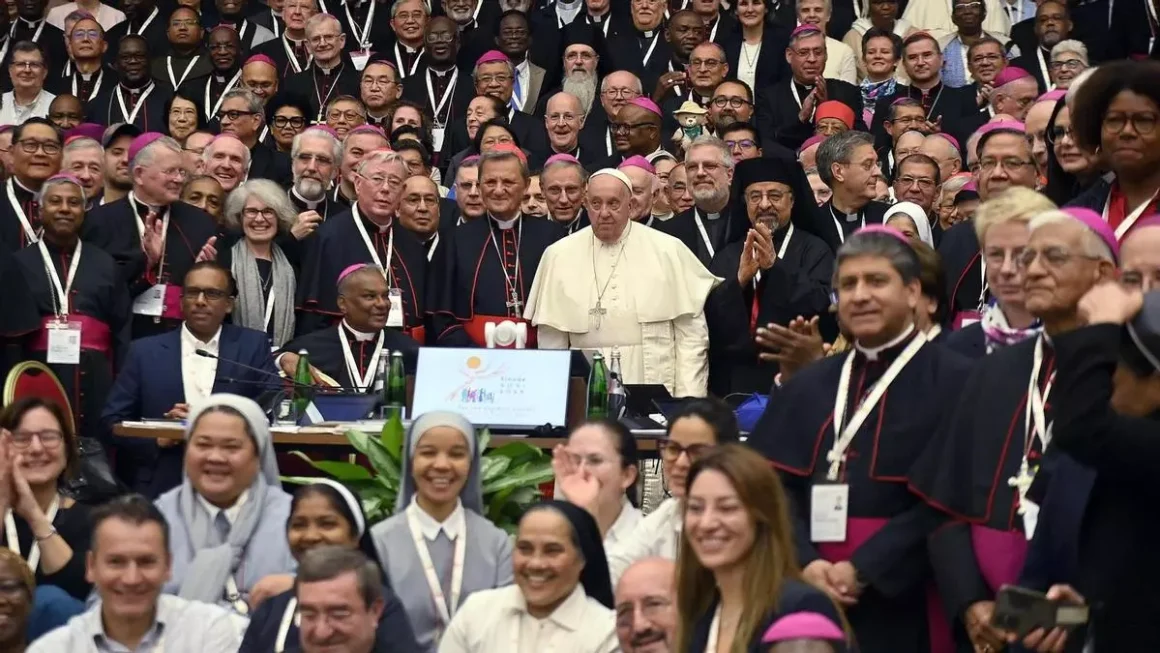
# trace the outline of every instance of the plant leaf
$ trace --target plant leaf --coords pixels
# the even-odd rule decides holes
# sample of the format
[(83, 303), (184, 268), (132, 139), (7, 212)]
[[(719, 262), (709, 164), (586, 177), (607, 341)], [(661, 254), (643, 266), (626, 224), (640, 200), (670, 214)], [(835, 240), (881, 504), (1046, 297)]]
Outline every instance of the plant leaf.
[(489, 429), (484, 428), (479, 434), (477, 442), (478, 451), (488, 451), (488, 446), (490, 442), (491, 436)]
[(488, 452), (485, 457), (505, 457), (511, 459), (513, 467), (522, 463), (538, 459), (546, 456), (542, 451), (526, 443), (520, 442), (510, 442)]
[(504, 457), (491, 456), (481, 459), (481, 480), (484, 484), (499, 478), (508, 470), (511, 465), (511, 460)]
[(355, 449), (367, 456), (375, 473), (397, 481), (400, 474), (400, 466), (397, 458), (393, 457), (383, 445), (378, 438), (373, 438), (361, 431), (349, 430), (344, 433), (348, 440)]
[(398, 412), (393, 412), (391, 416), (384, 425), (379, 441), (389, 455), (396, 461), (401, 461), (402, 457), (402, 448), (405, 435), (405, 430), (400, 416)]
[(508, 470), (504, 476), (484, 486), (484, 493), (488, 494), (511, 488), (526, 486), (537, 486), (554, 478), (554, 474), (550, 462), (533, 463), (513, 470)]
[(341, 482), (360, 480), (370, 480), (374, 477), (368, 470), (359, 465), (342, 461), (313, 461), (304, 453), (294, 450), (290, 455), (295, 455), (309, 464), (316, 469), (325, 473)]

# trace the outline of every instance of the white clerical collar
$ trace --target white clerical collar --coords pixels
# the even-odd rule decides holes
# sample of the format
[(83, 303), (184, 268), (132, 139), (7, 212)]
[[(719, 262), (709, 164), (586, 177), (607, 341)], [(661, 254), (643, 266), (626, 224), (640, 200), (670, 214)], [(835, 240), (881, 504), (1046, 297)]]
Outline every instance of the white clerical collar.
[(898, 345), (911, 335), (916, 330), (912, 322), (902, 333), (890, 341), (878, 347), (865, 347), (856, 341), (855, 344), (856, 349), (864, 354), (869, 361), (876, 361), (882, 352)]
[(489, 219), (491, 219), (495, 226), (501, 230), (507, 230), (513, 228), (519, 219), (521, 214), (517, 213), (514, 217), (509, 220), (501, 220), (489, 214)]
[(436, 76), (441, 78), (446, 76), (455, 69), (454, 65), (444, 70), (439, 70), (433, 67), (429, 67), (429, 71), (435, 74)]
[(248, 499), (249, 492), (246, 488), (238, 498), (233, 505), (228, 508), (224, 509), (218, 507), (209, 502), (206, 498), (199, 493), (195, 493), (197, 498), (201, 505), (209, 515), (210, 523), (214, 523), (219, 513), (224, 513), (227, 520), (231, 526), (235, 524), (240, 513)]
[(417, 495), (412, 495), (411, 504), (416, 508), (415, 512), (424, 538), (430, 540), (436, 539), (441, 531), (445, 533), (450, 540), (455, 540), (465, 528), (465, 514), (462, 502), (458, 500), (455, 508), (449, 516), (442, 522), (437, 521), (417, 504)]
[(574, 0), (570, 1), (566, 0), (557, 0), (556, 4), (557, 8), (562, 8), (568, 10), (578, 8), (583, 0)]
[(361, 342), (366, 342), (374, 340), (378, 334), (377, 332), (365, 332), (354, 329), (345, 318), (341, 322), (341, 324), (350, 334), (354, 336), (355, 340)]
[(334, 66), (328, 67), (324, 66), (316, 60), (314, 62), (317, 70), (327, 75), (331, 74), (339, 68), (341, 67), (342, 63), (341, 61), (337, 62)]
[(324, 203), (325, 199), (325, 191), (320, 199), (314, 200), (307, 199), (298, 192), (296, 186), (292, 186), (290, 191), (292, 195), (304, 204), (309, 210), (313, 210)]
[(20, 181), (19, 178), (14, 175), (11, 178), (15, 185), (21, 189), (35, 196), (38, 192), (29, 188)]
[(19, 22), (23, 23), (25, 25), (30, 28), (34, 28), (38, 27), (42, 23), (44, 19), (36, 21), (29, 21), (23, 18), (19, 18)]

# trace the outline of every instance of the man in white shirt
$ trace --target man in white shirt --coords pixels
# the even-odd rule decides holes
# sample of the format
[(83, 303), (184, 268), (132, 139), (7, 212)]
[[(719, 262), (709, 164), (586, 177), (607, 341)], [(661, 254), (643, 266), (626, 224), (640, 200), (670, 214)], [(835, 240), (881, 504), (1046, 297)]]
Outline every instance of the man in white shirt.
[(661, 557), (649, 557), (635, 562), (624, 573), (616, 586), (615, 603), (617, 634), (623, 653), (670, 653), (675, 643), (678, 618), (675, 587), (676, 567), (674, 560)]
[[(843, 42), (827, 36), (825, 40), (827, 57), (823, 75), (827, 79), (837, 79), (853, 84), (857, 84), (856, 59), (853, 50)], [(817, 26), (824, 34), (832, 15), (832, 0), (798, 0), (798, 24), (808, 24)]]
[(517, 11), (509, 11), (504, 13), (499, 22), (495, 39), (496, 47), (510, 59), (514, 68), (513, 90), (512, 101), (514, 108), (532, 114), (539, 100), (546, 72), (544, 69), (530, 62), (528, 52), (532, 42), (529, 19), (525, 14)]
[(93, 583), (98, 600), (89, 610), (69, 620), (68, 624), (36, 640), (28, 649), (29, 653), (109, 653), (125, 651), (139, 653), (235, 653), (241, 644), (241, 637), (228, 612), (220, 607), (162, 594), (162, 589), (171, 572), (169, 548), (169, 528), (164, 517), (154, 505), (140, 495), (128, 495), (114, 500), (96, 509), (92, 515), (93, 528), (92, 547), (86, 558), (86, 579)]
[(69, 2), (56, 6), (48, 12), (46, 19), (49, 24), (60, 29), (64, 30), (67, 16), (74, 11), (83, 11), (93, 16), (105, 32), (126, 19), (125, 13), (103, 2), (90, 0), (84, 0), (80, 2)]
[[(385, 607), (382, 578), (379, 568), (359, 551), (335, 546), (316, 548), (306, 553), (300, 561), (295, 584), (300, 620), (300, 643), (303, 653), (315, 653), (339, 651), (346, 653), (372, 653), (375, 649), (376, 630)], [(342, 619), (335, 619), (334, 614), (343, 614)]]
[(47, 73), (47, 66), (43, 49), (36, 42), (23, 41), (13, 44), (7, 67), (14, 90), (4, 93), (0, 102), (0, 124), (18, 125), (33, 117), (46, 118), (50, 106), (55, 96), (44, 89)]

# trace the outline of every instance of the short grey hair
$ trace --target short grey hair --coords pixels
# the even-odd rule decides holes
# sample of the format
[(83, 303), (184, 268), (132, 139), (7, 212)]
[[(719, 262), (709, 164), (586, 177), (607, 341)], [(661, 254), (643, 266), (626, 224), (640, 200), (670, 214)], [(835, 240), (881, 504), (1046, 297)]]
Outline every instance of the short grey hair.
[(291, 150), (291, 159), (296, 159), (300, 151), (301, 143), (304, 138), (319, 138), (327, 141), (330, 145), (335, 164), (337, 165), (341, 163), (343, 156), (343, 143), (331, 133), (325, 129), (313, 128), (308, 128), (294, 136), (292, 141)]
[(304, 27), (305, 33), (310, 33), (316, 30), (322, 23), (332, 21), (342, 29), (341, 23), (336, 16), (326, 13), (318, 13), (308, 19)]
[[(515, 69), (513, 63), (509, 60), (495, 60), (482, 63), (477, 63), (472, 70), (472, 80), (476, 79), (478, 75), (478, 68), (482, 65), (487, 65), (495, 63), (503, 63), (507, 66), (509, 74), (515, 74)], [(482, 2), (484, 0), (476, 0)]]
[(619, 70), (604, 76), (600, 84), (600, 92), (603, 94), (606, 89), (609, 77), (616, 72), (624, 72), (629, 74), (632, 78), (638, 94), (643, 94), (643, 86), (639, 77), (629, 71), (623, 70)]
[(912, 246), (903, 238), (879, 231), (859, 231), (849, 236), (838, 250), (832, 286), (838, 287), (839, 268), (843, 262), (849, 259), (868, 256), (885, 258), (900, 275), (905, 284), (920, 278), (922, 270), (921, 262)]
[(368, 154), (360, 161), (356, 171), (361, 175), (369, 165), (381, 164), (399, 164), (406, 170), (406, 162), (401, 155), (396, 152), (383, 148), (372, 151)]
[(716, 148), (721, 156), (722, 163), (726, 168), (731, 169), (735, 167), (735, 163), (733, 159), (731, 151), (724, 141), (714, 136), (708, 134), (697, 137), (689, 146), (686, 153), (686, 159), (693, 149), (701, 147), (709, 147)]
[[(411, 0), (395, 0), (392, 4), (390, 11), (390, 15), (392, 19), (395, 17), (401, 5)], [(430, 11), (427, 6), (427, 3), (422, 0), (418, 0), (420, 7), (429, 18), (430, 14)]]
[(1052, 61), (1064, 53), (1072, 53), (1078, 56), (1083, 62), (1085, 66), (1089, 65), (1090, 60), (1089, 58), (1088, 49), (1084, 43), (1078, 40), (1072, 39), (1066, 39), (1053, 46), (1050, 53), (1050, 57)]
[(509, 150), (499, 150), (497, 151), (491, 151), (481, 155), (479, 159), (479, 174), (482, 178), (483, 172), (484, 164), (490, 161), (516, 160), (520, 165), (520, 169), (522, 177), (526, 181), (530, 179), (530, 172), (527, 164), (525, 160), (516, 155), (516, 153)]
[(1078, 73), (1069, 85), (1064, 99), (1067, 107), (1071, 110), (1081, 87), (1098, 68), (1093, 67), (1088, 67)]
[(290, 201), (284, 188), (275, 182), (267, 179), (256, 178), (243, 181), (233, 190), (227, 196), (223, 213), (225, 222), (229, 227), (241, 228), (241, 215), (247, 200), (252, 196), (258, 199), (267, 206), (275, 211), (277, 215), (279, 230), (287, 231), (292, 227), (297, 215), (297, 211)]
[(1081, 243), (1084, 255), (1108, 262), (1115, 266), (1117, 265), (1115, 256), (1108, 244), (1091, 229), (1071, 215), (1061, 210), (1056, 209), (1039, 213), (1032, 218), (1028, 224), (1029, 235), (1034, 234), (1038, 229), (1052, 225), (1069, 224), (1082, 228)]
[(544, 166), (541, 171), (541, 176), (555, 170), (564, 168), (573, 169), (579, 172), (582, 184), (587, 184), (590, 175), (580, 163), (564, 160), (558, 160)]
[(66, 142), (62, 149), (62, 157), (67, 157), (72, 153), (83, 150), (90, 149), (96, 149), (104, 151), (103, 146), (95, 139), (88, 137), (77, 137)]
[(228, 100), (239, 98), (246, 102), (247, 110), (262, 115), (263, 113), (263, 106), (260, 98), (250, 90), (246, 88), (236, 87), (225, 93), (222, 99), (221, 104)]
[(77, 187), (80, 191), (82, 204), (87, 204), (88, 199), (84, 188), (74, 176), (64, 173), (52, 177), (44, 182), (39, 190), (36, 194), (37, 202), (42, 206), (44, 205), (45, 197), (51, 187), (62, 185), (72, 185)]
[(820, 145), (816, 154), (816, 162), (821, 180), (828, 186), (833, 186), (833, 180), (832, 166), (836, 163), (849, 163), (855, 149), (863, 145), (869, 145), (873, 148), (874, 140), (870, 134), (859, 131), (849, 130), (826, 138)]
[(243, 145), (244, 157), (244, 166), (247, 173), (251, 162), (251, 154), (249, 149), (245, 147), (241, 141), (232, 135), (217, 135), (205, 147), (202, 154), (202, 162), (208, 164), (211, 160), (213, 152), (216, 150), (216, 146), (226, 137), (234, 139)]
[(341, 546), (328, 545), (314, 548), (303, 555), (298, 567), (295, 586), (297, 595), (305, 584), (329, 581), (348, 573), (354, 574), (358, 590), (366, 608), (384, 602), (382, 572), (378, 565), (359, 550)]
[(141, 148), (130, 162), (130, 170), (140, 167), (150, 167), (155, 156), (158, 150), (163, 148), (168, 149), (180, 155), (183, 154), (183, 148), (176, 140), (168, 136), (162, 136)]

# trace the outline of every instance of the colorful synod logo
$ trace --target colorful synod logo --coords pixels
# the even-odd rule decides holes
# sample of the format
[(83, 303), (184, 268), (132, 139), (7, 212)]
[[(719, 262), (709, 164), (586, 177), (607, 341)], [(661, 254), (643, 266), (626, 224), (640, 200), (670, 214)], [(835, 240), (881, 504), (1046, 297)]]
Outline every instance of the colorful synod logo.
[(463, 378), (462, 383), (448, 395), (447, 399), (462, 404), (494, 404), (503, 399), (510, 400), (524, 394), (525, 379), (521, 376), (510, 375), (506, 373), (506, 366), (501, 362), (489, 361), (486, 354), (473, 353), (465, 357), (459, 371)]

